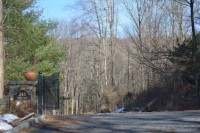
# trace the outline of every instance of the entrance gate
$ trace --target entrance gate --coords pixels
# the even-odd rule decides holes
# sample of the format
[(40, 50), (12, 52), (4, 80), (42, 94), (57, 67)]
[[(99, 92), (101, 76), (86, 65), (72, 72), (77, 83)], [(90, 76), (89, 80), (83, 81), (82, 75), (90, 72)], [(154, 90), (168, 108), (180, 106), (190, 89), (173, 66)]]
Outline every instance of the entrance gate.
[(41, 114), (43, 109), (46, 113), (47, 110), (59, 109), (59, 73), (55, 73), (50, 76), (46, 77), (42, 77), (42, 74), (39, 74), (38, 81), (38, 113)]

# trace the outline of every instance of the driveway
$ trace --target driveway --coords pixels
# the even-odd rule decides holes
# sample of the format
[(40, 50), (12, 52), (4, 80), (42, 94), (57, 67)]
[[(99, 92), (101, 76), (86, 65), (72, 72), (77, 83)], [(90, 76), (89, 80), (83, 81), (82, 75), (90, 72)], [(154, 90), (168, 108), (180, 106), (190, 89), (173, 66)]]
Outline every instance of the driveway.
[[(79, 133), (110, 133), (114, 132), (121, 133), (158, 133), (162, 132), (167, 133), (171, 133), (175, 132), (182, 133), (200, 133), (200, 111), (188, 111), (186, 112), (150, 112), (144, 113), (146, 112), (138, 113), (111, 113), (103, 114), (81, 115), (58, 116), (56, 116), (53, 118), (48, 118), (42, 123), (38, 125), (28, 129), (26, 131), (32, 133), (56, 133), (60, 132)], [(23, 130), (21, 133), (25, 132)]]

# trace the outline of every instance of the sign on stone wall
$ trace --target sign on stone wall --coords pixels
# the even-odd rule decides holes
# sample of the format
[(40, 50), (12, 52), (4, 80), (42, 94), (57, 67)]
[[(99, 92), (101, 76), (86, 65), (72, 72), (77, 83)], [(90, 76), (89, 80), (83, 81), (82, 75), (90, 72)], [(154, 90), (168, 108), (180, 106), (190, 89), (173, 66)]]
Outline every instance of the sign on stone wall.
[(26, 81), (11, 81), (9, 85), (9, 92), (10, 100), (31, 100), (36, 102), (36, 84), (37, 84), (36, 82)]
[(16, 100), (33, 100), (31, 98), (31, 94), (30, 96), (26, 90), (20, 90), (15, 94), (13, 95), (13, 99)]

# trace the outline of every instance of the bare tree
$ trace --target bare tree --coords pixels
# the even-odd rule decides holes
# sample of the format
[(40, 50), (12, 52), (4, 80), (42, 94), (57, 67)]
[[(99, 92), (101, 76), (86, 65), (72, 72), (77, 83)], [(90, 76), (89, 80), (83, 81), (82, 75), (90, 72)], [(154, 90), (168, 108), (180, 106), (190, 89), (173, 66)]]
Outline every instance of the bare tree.
[(196, 63), (196, 57), (195, 57), (197, 50), (196, 35), (195, 30), (194, 15), (194, 0), (190, 0), (190, 2), (187, 0), (186, 1), (190, 6), (190, 16), (191, 20), (192, 32), (192, 41), (193, 39), (192, 44), (192, 58), (195, 63)]
[[(114, 76), (114, 63), (115, 47), (114, 40), (115, 40), (117, 33), (118, 16), (118, 4), (116, 0), (110, 0), (106, 2), (106, 10), (107, 20), (109, 27), (109, 33), (110, 37), (109, 35), (110, 42), (111, 58), (111, 84), (114, 85), (115, 85)], [(116, 24), (116, 30), (114, 29), (115, 27)]]
[[(75, 16), (71, 24), (68, 22), (61, 23), (62, 26), (55, 33), (62, 33), (61, 37), (64, 41), (69, 53), (68, 57), (62, 65), (62, 69), (65, 76), (64, 85), (64, 96), (70, 98), (65, 103), (65, 113), (77, 113), (90, 111), (95, 112), (99, 110), (103, 104), (101, 100), (106, 97), (108, 102), (114, 107), (118, 107), (113, 104), (123, 105), (123, 95), (128, 94), (129, 90), (135, 98), (140, 91), (146, 91), (147, 88), (159, 86), (163, 85), (167, 83), (167, 78), (163, 77), (163, 75), (170, 75), (181, 67), (170, 61), (172, 54), (168, 51), (172, 51), (174, 46), (181, 44), (188, 35), (189, 24), (187, 14), (190, 8), (186, 1), (175, 0), (171, 1), (149, 0), (137, 0), (133, 1), (129, 0), (122, 0), (123, 4), (130, 19), (131, 24), (126, 30), (128, 37), (126, 38), (118, 38), (118, 21), (120, 21), (118, 11), (120, 5), (117, 0), (84, 0), (86, 1), (77, 0), (77, 4), (73, 8), (77, 9), (82, 12), (80, 16)], [(74, 35), (63, 35), (69, 32)], [(196, 12), (198, 8), (194, 8)], [(118, 98), (113, 100), (116, 96)], [(111, 91), (114, 93), (111, 95)]]
[(3, 9), (3, 5), (2, 0), (0, 0), (0, 98), (3, 98), (4, 88), (4, 53), (3, 38), (3, 11), (2, 13)]

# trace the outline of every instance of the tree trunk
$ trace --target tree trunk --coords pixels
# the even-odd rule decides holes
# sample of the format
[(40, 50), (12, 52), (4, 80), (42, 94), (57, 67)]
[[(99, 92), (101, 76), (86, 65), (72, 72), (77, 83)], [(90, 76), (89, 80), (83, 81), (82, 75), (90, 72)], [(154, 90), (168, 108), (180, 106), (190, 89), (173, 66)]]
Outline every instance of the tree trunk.
[(190, 15), (191, 19), (192, 31), (192, 40), (193, 38), (192, 47), (192, 58), (195, 64), (196, 62), (196, 60), (195, 55), (197, 51), (197, 47), (195, 34), (195, 30), (194, 17), (194, 0), (190, 0), (190, 7), (191, 17)]
[(127, 61), (128, 59), (127, 72), (127, 88), (129, 92), (130, 90), (130, 82), (129, 84), (130, 78), (130, 53), (128, 49), (128, 57)]
[(71, 110), (71, 114), (74, 114), (74, 97), (72, 97)]
[(80, 94), (78, 93), (76, 97), (76, 114), (79, 114), (79, 102)]
[[(68, 116), (69, 112), (69, 100), (67, 100), (66, 103), (66, 113)], [(69, 97), (69, 93), (67, 93), (67, 97)]]
[(74, 114), (74, 106), (75, 98), (75, 94), (76, 88), (74, 87), (73, 86), (72, 95), (71, 108), (71, 114)]
[(110, 5), (109, 10), (110, 8), (109, 15), (110, 15), (109, 18), (110, 35), (110, 39), (111, 53), (111, 84), (114, 85), (115, 85), (114, 78), (114, 58), (115, 50), (113, 36), (114, 38), (114, 28), (113, 30), (114, 26), (113, 28), (114, 24), (114, 17), (115, 19), (114, 14), (115, 16), (114, 9), (114, 1), (112, 0), (110, 0)]
[(142, 91), (145, 91), (145, 84), (144, 71), (144, 67), (141, 63), (141, 82), (142, 86), (141, 84)]
[(3, 5), (2, 0), (0, 0), (0, 98), (3, 98), (4, 88), (4, 53), (3, 38), (3, 15), (2, 11), (3, 9)]
[(104, 71), (105, 84), (107, 87), (108, 83), (107, 72), (107, 43), (104, 37), (103, 41), (104, 47), (104, 69), (105, 73)]

